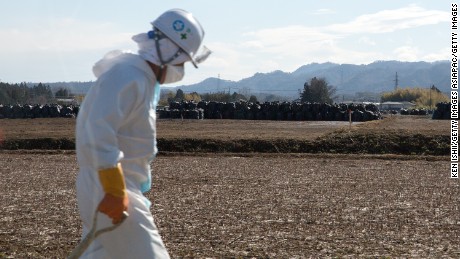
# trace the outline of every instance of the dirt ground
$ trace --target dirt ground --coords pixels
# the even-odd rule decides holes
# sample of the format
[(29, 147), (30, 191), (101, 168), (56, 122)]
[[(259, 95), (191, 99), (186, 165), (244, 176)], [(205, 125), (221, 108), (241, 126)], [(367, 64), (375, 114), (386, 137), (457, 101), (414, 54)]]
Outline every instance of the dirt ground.
[[(222, 139), (280, 139), (286, 138), (311, 140), (339, 129), (349, 130), (350, 126), (348, 122), (328, 121), (259, 121), (237, 120), (171, 120), (163, 119), (157, 121), (157, 134), (158, 138), (172, 139), (177, 138), (199, 138)], [(42, 118), (38, 119), (25, 119), (21, 120), (9, 119), (0, 120), (0, 132), (4, 139), (62, 138), (74, 139), (75, 135), (75, 119), (69, 118)], [(431, 134), (449, 134), (450, 120), (433, 120), (428, 116), (387, 116), (383, 120), (371, 121), (363, 123), (353, 122), (351, 129), (355, 131), (370, 133), (390, 131), (408, 131), (412, 133)]]
[[(201, 156), (159, 156), (153, 164), (153, 189), (147, 196), (153, 201), (152, 212), (172, 258), (354, 258), (358, 257), (449, 258), (459, 258), (460, 220), (460, 181), (448, 178), (449, 162), (444, 160), (431, 161), (407, 159), (403, 156), (389, 157), (382, 156), (322, 155), (253, 155), (240, 156), (211, 155)], [(1, 151), (0, 156), (0, 201), (3, 206), (0, 227), (0, 258), (63, 258), (79, 243), (80, 227), (75, 196), (76, 160), (74, 153), (49, 152), (31, 153)]]
[[(186, 153), (160, 153), (152, 165), (153, 187), (147, 196), (154, 203), (151, 210), (172, 258), (424, 258), (460, 258), (458, 242), (460, 238), (460, 181), (449, 178), (449, 157), (425, 155), (375, 155), (363, 153), (342, 154), (258, 153)], [(75, 152), (71, 150), (0, 150), (0, 201), (2, 208), (0, 219), (0, 258), (65, 258), (80, 240), (81, 225), (76, 204), (75, 183), (77, 168)], [(449, 121), (433, 121), (427, 117), (391, 116), (383, 120), (350, 125), (340, 122), (203, 121), (158, 120), (158, 136), (167, 139), (187, 138), (236, 139), (321, 139), (338, 132), (367, 136), (378, 133), (385, 137), (395, 133), (422, 136), (449, 136)], [(44, 138), (74, 138), (75, 119), (36, 119), (32, 120), (0, 120), (0, 128), (5, 140)]]

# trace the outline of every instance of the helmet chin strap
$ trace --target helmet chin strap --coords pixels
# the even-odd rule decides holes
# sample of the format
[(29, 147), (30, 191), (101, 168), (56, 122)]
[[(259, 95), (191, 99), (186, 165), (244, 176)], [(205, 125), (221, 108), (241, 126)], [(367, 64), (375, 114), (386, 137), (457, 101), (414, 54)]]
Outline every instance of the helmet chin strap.
[(156, 28), (154, 28), (154, 30), (148, 32), (148, 37), (151, 39), (155, 40), (155, 45), (157, 53), (161, 63), (160, 68), (158, 81), (160, 82), (161, 79), (165, 70), (165, 66), (170, 63), (177, 58), (183, 53), (182, 49), (179, 47), (178, 51), (171, 57), (167, 60), (165, 61), (163, 58), (162, 51), (161, 53), (159, 41), (162, 39), (167, 38), (163, 33)]

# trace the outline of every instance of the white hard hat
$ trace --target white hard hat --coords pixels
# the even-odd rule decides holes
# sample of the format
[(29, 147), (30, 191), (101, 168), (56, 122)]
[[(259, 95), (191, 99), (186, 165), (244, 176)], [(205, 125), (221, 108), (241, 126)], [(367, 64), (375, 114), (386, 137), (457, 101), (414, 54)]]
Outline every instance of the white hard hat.
[[(204, 46), (200, 49), (205, 33), (201, 25), (191, 13), (181, 9), (172, 9), (164, 13), (151, 23), (153, 27), (162, 33), (173, 42), (179, 46), (189, 57), (194, 66), (197, 67), (197, 63), (200, 63), (206, 59), (211, 52)], [(198, 54), (199, 51), (203, 53)]]

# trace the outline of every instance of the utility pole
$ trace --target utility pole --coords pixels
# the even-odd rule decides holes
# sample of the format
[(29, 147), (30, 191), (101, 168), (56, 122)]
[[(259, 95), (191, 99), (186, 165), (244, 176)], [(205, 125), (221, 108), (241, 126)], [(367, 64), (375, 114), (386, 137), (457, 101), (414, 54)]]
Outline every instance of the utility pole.
[(343, 66), (341, 69), (341, 81), (340, 86), (343, 86)]
[(394, 79), (395, 85), (394, 91), (395, 90), (399, 89), (398, 88), (398, 83), (399, 85), (398, 80), (398, 74), (396, 71), (395, 81)]
[(219, 93), (220, 87), (220, 74), (218, 74), (217, 88), (217, 92)]
[(434, 87), (434, 84), (431, 88), (430, 86), (430, 93), (429, 91), (430, 95), (430, 110), (432, 110), (432, 91)]

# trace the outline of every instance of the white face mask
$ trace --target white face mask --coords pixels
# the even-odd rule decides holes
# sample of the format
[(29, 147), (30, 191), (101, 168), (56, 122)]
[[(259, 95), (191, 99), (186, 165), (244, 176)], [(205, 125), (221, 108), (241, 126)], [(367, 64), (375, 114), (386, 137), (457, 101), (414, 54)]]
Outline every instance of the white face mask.
[(185, 73), (183, 65), (179, 66), (171, 65), (166, 65), (165, 68), (165, 73), (166, 73), (164, 82), (162, 83), (164, 84), (168, 84), (177, 82), (183, 79)]

